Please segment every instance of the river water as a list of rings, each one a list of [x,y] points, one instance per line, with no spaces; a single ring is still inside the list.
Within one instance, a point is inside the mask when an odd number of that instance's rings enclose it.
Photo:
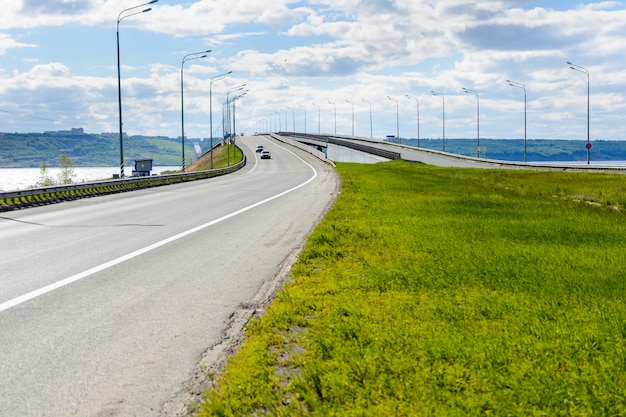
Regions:
[[[39,168],[0,168],[0,192],[26,189],[35,187],[40,180],[41,172]],[[73,168],[75,176],[73,178],[73,183],[111,179],[115,173],[119,175],[119,166],[115,167],[77,167]],[[592,162],[591,166],[600,167],[626,167],[626,161],[610,161]],[[153,174],[160,174],[167,171],[175,171],[181,168],[178,166],[155,166],[151,172]],[[46,174],[51,178],[56,181],[61,171],[60,168],[49,167]],[[561,165],[586,165],[586,162],[563,162],[562,161],[549,163],[543,162],[540,164]],[[128,176],[132,170],[127,168],[125,171]]]
[[[40,180],[41,176],[41,172],[39,168],[0,168],[0,192],[26,189],[35,187]],[[115,167],[73,167],[74,173],[73,182],[76,183],[101,180],[112,179],[114,174],[119,175],[120,170],[119,166]],[[179,166],[155,166],[150,173],[154,174],[161,174],[162,172],[180,170]],[[57,182],[61,168],[47,167],[47,176]],[[129,176],[129,169],[125,169],[125,174]]]

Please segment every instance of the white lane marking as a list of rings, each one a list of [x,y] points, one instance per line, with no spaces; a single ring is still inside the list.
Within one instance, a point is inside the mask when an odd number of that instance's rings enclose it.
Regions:
[[[259,162],[256,157],[256,153],[254,159],[254,164],[252,168],[247,172],[242,175],[243,176],[249,175],[250,174],[256,169]],[[250,147],[249,149],[252,151],[252,150]]]
[[[305,186],[316,178],[318,174],[315,168],[290,150],[279,145],[277,145],[293,155],[310,168],[313,172],[313,176],[306,181],[292,188],[214,220],[198,226],[145,247],[74,275],[38,289],[4,302],[0,304],[0,312],[4,311],[65,286],[117,265],[165,245],[226,220],[236,216],[287,194]]]

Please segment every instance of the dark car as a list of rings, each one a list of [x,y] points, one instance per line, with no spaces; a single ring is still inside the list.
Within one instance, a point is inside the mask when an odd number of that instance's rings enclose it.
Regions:
[[[256,152],[259,153],[263,151],[264,149],[263,145],[258,145],[256,148]]]

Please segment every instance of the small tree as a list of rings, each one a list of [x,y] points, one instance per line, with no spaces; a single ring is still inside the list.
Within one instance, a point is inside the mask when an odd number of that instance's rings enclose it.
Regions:
[[[36,185],[37,186],[49,186],[54,185],[54,181],[53,180],[49,175],[47,167],[44,161],[40,166],[40,176],[39,180]]]
[[[60,158],[60,162],[59,166],[61,170],[58,175],[58,179],[60,184],[64,185],[73,183],[73,179],[75,176],[74,167],[75,165],[72,159],[65,153],[63,153]]]

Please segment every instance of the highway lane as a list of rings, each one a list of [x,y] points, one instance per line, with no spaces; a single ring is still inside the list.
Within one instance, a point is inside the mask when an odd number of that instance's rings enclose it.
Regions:
[[[494,168],[496,165],[485,160],[480,160],[431,150],[415,148],[386,142],[369,140],[353,140],[364,145],[400,153],[403,160],[411,161],[429,165],[444,167],[469,168]]]
[[[369,147],[397,153],[401,154],[401,159],[424,164],[443,167],[472,168],[491,168],[502,167],[500,163],[495,161],[483,160],[427,149],[417,148],[383,141],[376,139],[339,135],[331,135],[327,137],[355,143]],[[352,162],[367,163],[376,162],[372,157],[359,160],[359,152],[336,145],[331,144],[328,151],[329,159],[338,162]],[[317,141],[311,140],[315,135],[310,134],[305,136],[310,142],[322,146],[326,145],[326,136],[320,136],[321,140]],[[301,136],[297,134],[286,134],[286,136],[297,141]]]
[[[424,164],[442,167],[469,168],[528,170],[583,172],[590,172],[620,174],[626,174],[626,170],[622,167],[614,165],[609,161],[597,162],[590,164],[571,163],[504,161],[460,155],[429,149],[421,148],[381,141],[377,139],[339,135],[330,135],[329,137],[360,144],[389,151],[400,153],[401,159]],[[327,136],[320,136],[323,140],[311,142],[323,147]],[[300,134],[291,134],[287,136],[297,140]],[[344,162],[341,154],[339,159],[332,159],[336,162]],[[308,139],[318,135],[309,134],[304,136]],[[351,155],[345,160],[350,161]],[[363,163],[368,162],[363,159]]]
[[[261,303],[276,283],[276,277],[331,203],[339,189],[335,171],[309,155],[265,138],[236,138],[250,160],[244,169],[224,177],[76,201],[0,214],[0,414],[10,416],[158,416],[181,389],[193,375],[204,352],[221,341],[235,317]],[[272,151],[273,160],[260,160],[253,150],[260,143]]]

